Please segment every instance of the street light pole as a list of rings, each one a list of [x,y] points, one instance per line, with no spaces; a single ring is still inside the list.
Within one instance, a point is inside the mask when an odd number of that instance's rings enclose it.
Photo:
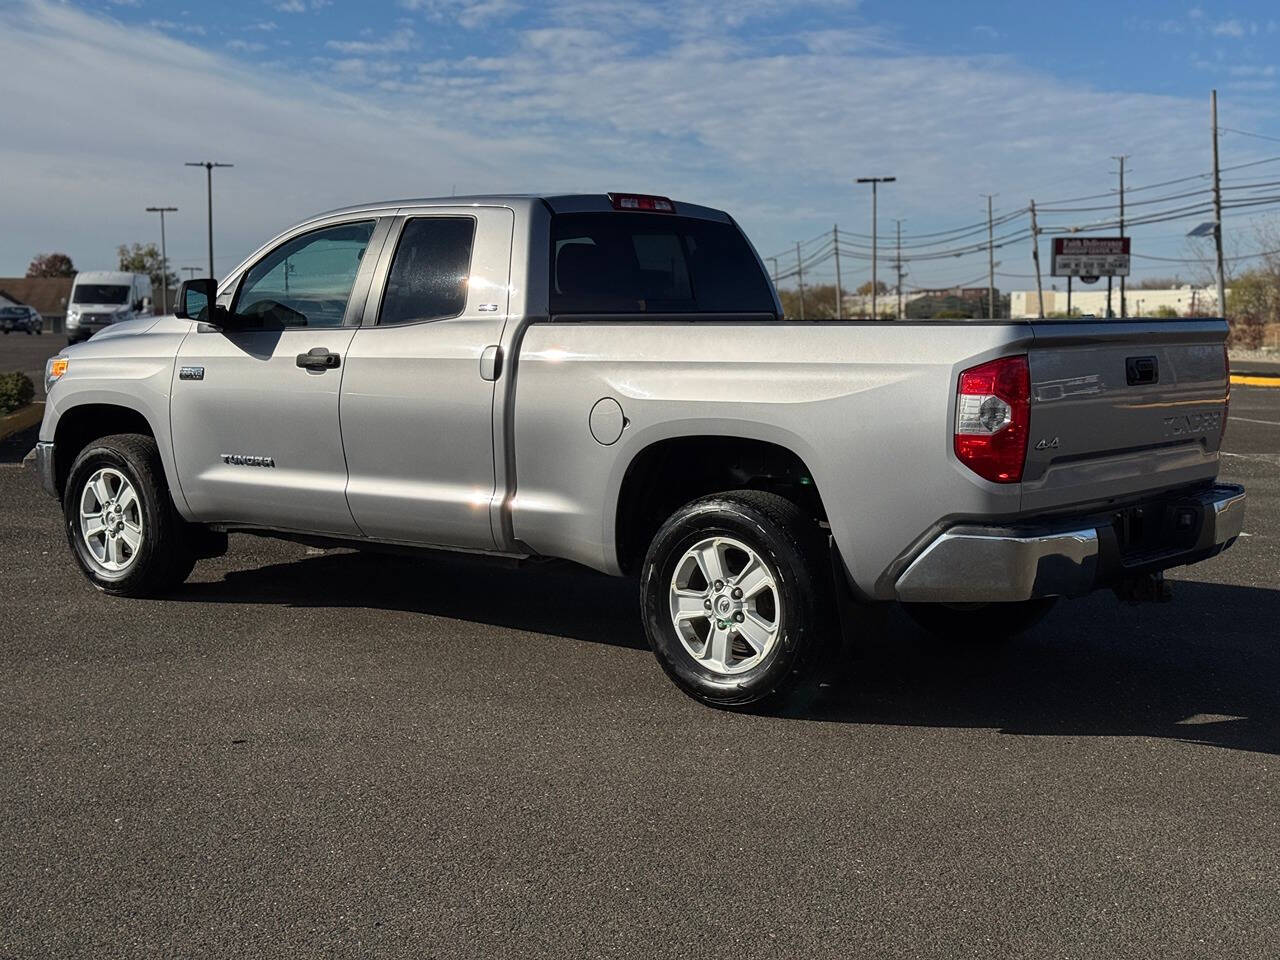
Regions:
[[[177,212],[179,208],[173,207],[154,206],[145,208],[147,212],[156,212],[160,213],[161,235],[162,282],[162,313],[167,314],[169,310],[169,303],[167,285],[168,270],[167,263],[167,253],[165,227],[165,213],[170,212]]]
[[[995,320],[995,308],[994,293],[995,289],[994,278],[994,265],[993,214],[993,202],[994,194],[986,194],[988,210],[988,251],[989,257],[988,286],[988,319]]]
[[[194,167],[205,167],[207,174],[208,220],[208,237],[209,275],[210,279],[215,279],[213,243],[212,209],[212,170],[216,167],[232,167],[234,164],[219,162],[204,161],[200,162],[187,162],[183,165]]]
[[[1124,216],[1125,192],[1124,180],[1125,176],[1125,163],[1129,155],[1120,155],[1111,157],[1119,163],[1119,233],[1121,238],[1125,237]],[[1120,275],[1120,318],[1127,318],[1126,293],[1126,276]]]
[[[886,177],[861,177],[856,179],[856,183],[870,183],[872,187],[872,247],[871,310],[873,319],[877,318],[877,244],[878,240],[877,223],[877,189],[879,183],[888,183],[897,181],[895,175]]]
[[[188,273],[189,279],[193,279],[195,275],[202,268],[189,266],[185,266],[178,269]]]

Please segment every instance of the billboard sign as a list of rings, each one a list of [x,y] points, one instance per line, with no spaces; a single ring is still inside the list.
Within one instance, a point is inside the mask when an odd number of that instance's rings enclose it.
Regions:
[[[1128,276],[1130,271],[1130,237],[1055,237],[1053,241],[1053,251],[1051,275],[1075,277]]]

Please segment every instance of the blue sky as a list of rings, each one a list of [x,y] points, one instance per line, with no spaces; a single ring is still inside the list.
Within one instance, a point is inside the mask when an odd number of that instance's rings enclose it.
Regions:
[[[108,266],[117,243],[154,239],[159,227],[141,208],[162,203],[181,207],[169,220],[170,257],[178,266],[204,263],[203,175],[182,161],[209,158],[237,163],[217,173],[215,225],[220,273],[286,225],[318,210],[368,199],[492,191],[632,189],[722,206],[735,214],[766,257],[831,227],[867,231],[870,200],[854,176],[892,173],[900,179],[881,193],[881,235],[900,217],[909,236],[969,224],[985,214],[984,192],[996,192],[999,211],[1112,189],[1113,154],[1128,154],[1133,187],[1200,173],[1209,168],[1208,90],[1218,87],[1224,126],[1280,139],[1280,9],[1273,3],[915,3],[724,0],[643,3],[606,0],[235,0],[213,4],[158,0],[0,0],[0,58],[12,67],[1,103],[0,275],[19,274],[36,251],[65,250],[84,268]],[[910,284],[968,282],[984,271],[985,254],[913,264]],[[1135,250],[1175,258],[1189,256],[1181,221],[1134,229]],[[1280,143],[1232,133],[1222,137],[1224,164],[1280,156]],[[1002,288],[1028,286],[1030,243],[1001,249]],[[1260,218],[1252,210],[1230,217],[1229,252],[1250,253]],[[1142,272],[1194,274],[1194,267],[1150,260]],[[865,280],[866,264],[845,261],[845,282]],[[1076,223],[1101,214],[1047,215],[1046,223]],[[1280,163],[1246,169],[1261,183]]]

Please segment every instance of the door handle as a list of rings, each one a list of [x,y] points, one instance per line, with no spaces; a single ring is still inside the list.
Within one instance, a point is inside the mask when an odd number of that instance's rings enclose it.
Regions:
[[[306,353],[298,354],[296,358],[296,365],[300,368],[323,371],[340,367],[340,355],[329,351],[322,346],[312,348]]]

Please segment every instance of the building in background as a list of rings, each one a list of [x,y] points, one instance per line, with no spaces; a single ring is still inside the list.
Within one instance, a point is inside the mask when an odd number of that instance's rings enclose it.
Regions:
[[[1159,312],[1173,311],[1179,316],[1220,316],[1215,288],[1187,286],[1178,288],[1162,289],[1127,289],[1125,298],[1129,317],[1152,316]],[[1107,316],[1107,293],[1105,282],[1095,285],[1075,284],[1071,296],[1072,314],[1091,315],[1102,318]],[[1011,292],[1010,310],[1012,318],[1034,318],[1038,316],[1036,290]],[[1067,314],[1067,293],[1064,289],[1044,290],[1044,312],[1046,316]],[[1121,314],[1120,294],[1117,284],[1112,291],[1112,310],[1115,317]]]
[[[19,278],[0,278],[0,297],[33,307],[41,314],[46,331],[58,333],[64,331],[68,301],[75,277]]]

